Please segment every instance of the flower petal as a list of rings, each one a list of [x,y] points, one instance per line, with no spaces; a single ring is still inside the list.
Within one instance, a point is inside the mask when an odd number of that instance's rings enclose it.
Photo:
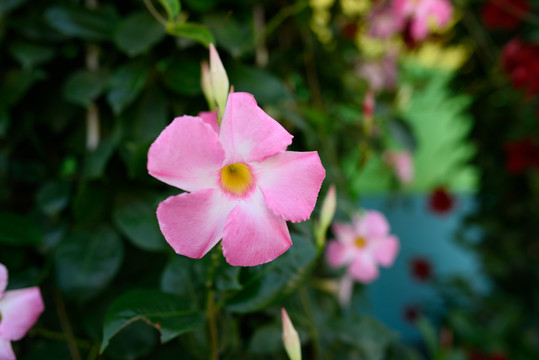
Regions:
[[[381,212],[374,210],[369,210],[364,213],[362,217],[354,217],[353,220],[358,235],[363,236],[367,238],[377,238],[386,236],[389,232],[389,225],[385,217]]]
[[[198,117],[202,118],[203,121],[211,126],[214,131],[218,134],[219,132],[219,127],[217,117],[217,112],[215,111],[208,111],[204,112],[199,112]]]
[[[223,254],[229,264],[236,266],[253,266],[265,263],[273,260],[285,252],[292,244],[290,236],[285,220],[277,216],[265,205],[261,191],[257,188],[249,198],[239,202],[231,212],[226,221],[222,245],[223,249]]]
[[[7,269],[4,265],[0,263],[0,299],[1,299],[5,289],[6,289],[8,281],[8,273]]]
[[[286,220],[296,222],[307,220],[314,209],[322,182],[325,177],[325,172],[317,152],[297,152],[287,151],[268,158],[262,162],[253,164],[255,171],[257,183],[263,194],[265,202],[272,211]]]
[[[230,200],[219,190],[209,189],[170,197],[160,203],[157,210],[157,216],[160,228],[166,240],[176,253],[193,258],[201,258],[216,245],[223,235],[223,229],[227,217],[237,201]]]
[[[257,104],[253,96],[247,93],[231,93],[228,98],[220,129],[220,141],[226,153],[226,164],[242,162],[261,161],[270,156],[283,152],[292,141],[292,136],[282,126],[263,111]]]
[[[373,250],[373,254],[378,263],[386,267],[388,267],[392,265],[398,253],[400,246],[400,244],[397,237],[393,236],[388,236],[383,238],[374,240],[372,243]]]
[[[40,315],[44,311],[44,306],[39,287],[32,287],[30,288],[6,291],[0,302],[0,311],[2,318],[0,325],[0,338],[12,340],[20,340],[35,323]]]
[[[354,278],[358,281],[362,283],[370,283],[378,277],[379,273],[373,258],[371,257],[369,253],[363,252],[356,256],[348,269],[348,273]]]
[[[170,185],[189,191],[194,191],[211,188],[218,188],[218,172],[222,165],[224,158],[224,152],[219,143],[217,133],[199,117],[183,116],[176,119],[165,128],[149,149],[147,166],[150,174],[156,178]]]
[[[337,241],[330,241],[327,246],[326,251],[326,258],[328,263],[331,267],[336,268],[341,267],[349,263],[354,253],[350,250],[350,246]]]
[[[0,337],[0,359],[3,360],[16,360],[16,358],[11,345],[11,341]]]
[[[335,235],[336,236],[338,241],[345,244],[352,244],[358,236],[356,233],[354,228],[348,224],[342,223],[334,223],[332,226],[332,230]]]

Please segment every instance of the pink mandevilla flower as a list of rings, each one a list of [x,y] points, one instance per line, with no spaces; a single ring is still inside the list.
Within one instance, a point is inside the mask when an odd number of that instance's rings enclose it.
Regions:
[[[385,162],[393,168],[396,176],[400,182],[405,183],[409,183],[413,180],[414,176],[413,158],[410,152],[405,150],[401,151],[389,150],[384,153],[383,157]]]
[[[21,289],[5,291],[8,281],[8,272],[4,265],[0,264],[0,360],[13,360],[16,358],[11,345],[11,341],[21,340],[32,326],[33,326],[44,309],[44,306],[39,287],[33,287]]]
[[[220,128],[216,124],[216,116],[206,113],[200,117],[184,116],[176,118],[160,135],[150,147],[148,155],[148,170],[151,175],[168,184],[189,192],[172,196],[161,202],[157,210],[158,223],[166,240],[178,254],[200,259],[222,239],[223,254],[229,264],[237,266],[253,266],[271,261],[285,252],[292,244],[286,221],[298,222],[308,219],[315,205],[325,172],[317,152],[301,152],[285,151],[292,141],[292,136],[276,121],[259,108],[253,96],[247,93],[231,93],[228,99]]]
[[[335,268],[339,267],[348,266],[347,275],[362,283],[369,283],[375,280],[379,276],[379,271],[377,265],[388,267],[392,265],[395,259],[400,247],[397,237],[389,234],[389,225],[383,214],[374,210],[370,210],[365,212],[362,216],[354,215],[352,219],[352,224],[346,224],[338,223],[333,225],[333,231],[337,237],[336,241],[329,242],[326,253],[327,260],[330,266]]]
[[[430,31],[430,26],[434,25],[439,28],[446,26],[453,16],[453,9],[451,3],[447,0],[393,0],[392,6],[396,21],[404,28],[409,21],[410,34],[413,39],[417,41],[422,40],[427,37]]]

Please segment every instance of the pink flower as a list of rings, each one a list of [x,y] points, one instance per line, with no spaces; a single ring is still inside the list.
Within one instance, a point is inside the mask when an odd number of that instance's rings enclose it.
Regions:
[[[370,60],[362,63],[357,70],[358,76],[364,79],[369,84],[369,88],[375,93],[378,93],[384,90],[392,90],[395,88],[397,76],[397,53],[393,51],[388,53],[384,58],[377,60]]]
[[[301,152],[285,151],[293,137],[277,122],[259,108],[253,96],[246,93],[230,93],[219,132],[200,117],[183,116],[175,119],[160,135],[151,146],[148,155],[148,170],[151,175],[168,184],[189,192],[173,196],[161,202],[157,210],[157,217],[164,237],[177,253],[193,258],[201,258],[222,239],[223,253],[228,263],[237,266],[253,266],[271,261],[286,251],[292,244],[286,221],[298,222],[308,219],[315,205],[325,172],[317,152]]]
[[[370,283],[378,277],[379,273],[377,265],[388,267],[392,265],[395,259],[400,247],[397,237],[389,234],[389,225],[383,214],[377,211],[372,210],[365,212],[362,216],[356,215],[352,217],[352,224],[334,224],[333,230],[337,238],[337,241],[331,241],[328,245],[326,254],[329,265],[335,268],[344,266],[348,266],[347,272],[349,276],[362,283]]]
[[[430,31],[429,26],[432,24],[439,28],[446,26],[453,16],[453,9],[451,3],[447,0],[393,0],[392,6],[396,21],[400,24],[403,29],[410,25],[410,35],[414,41],[422,40],[427,37]]]
[[[391,37],[402,30],[401,25],[399,19],[395,19],[395,15],[391,6],[382,5],[375,7],[369,15],[367,19],[368,33],[371,37],[383,39],[387,39]]]
[[[393,168],[398,179],[403,183],[409,183],[413,180],[414,174],[413,159],[411,153],[408,151],[397,151],[389,150],[384,153],[383,157],[385,162]]]
[[[0,264],[0,360],[15,360],[15,355],[11,346],[11,341],[21,340],[32,326],[33,326],[44,309],[44,305],[39,288],[35,287],[15,290],[4,291],[8,282],[8,272],[4,265]]]

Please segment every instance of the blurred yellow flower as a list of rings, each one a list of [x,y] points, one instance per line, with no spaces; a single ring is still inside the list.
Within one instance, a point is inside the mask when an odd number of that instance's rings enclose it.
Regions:
[[[431,43],[427,42],[422,45],[416,53],[410,55],[410,58],[427,68],[450,70],[450,71],[458,69],[468,58],[471,52],[469,46],[464,45],[462,44],[454,46],[444,46],[439,43]]]

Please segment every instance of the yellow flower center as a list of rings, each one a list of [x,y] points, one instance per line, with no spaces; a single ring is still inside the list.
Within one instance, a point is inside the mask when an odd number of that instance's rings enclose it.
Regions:
[[[360,237],[359,237],[355,239],[354,243],[356,247],[361,248],[365,247],[366,245],[366,240],[364,238]]]
[[[241,163],[234,163],[226,166],[221,169],[221,186],[223,190],[229,193],[233,194],[237,196],[242,196],[251,190],[254,184],[254,180],[249,166],[245,164]]]

